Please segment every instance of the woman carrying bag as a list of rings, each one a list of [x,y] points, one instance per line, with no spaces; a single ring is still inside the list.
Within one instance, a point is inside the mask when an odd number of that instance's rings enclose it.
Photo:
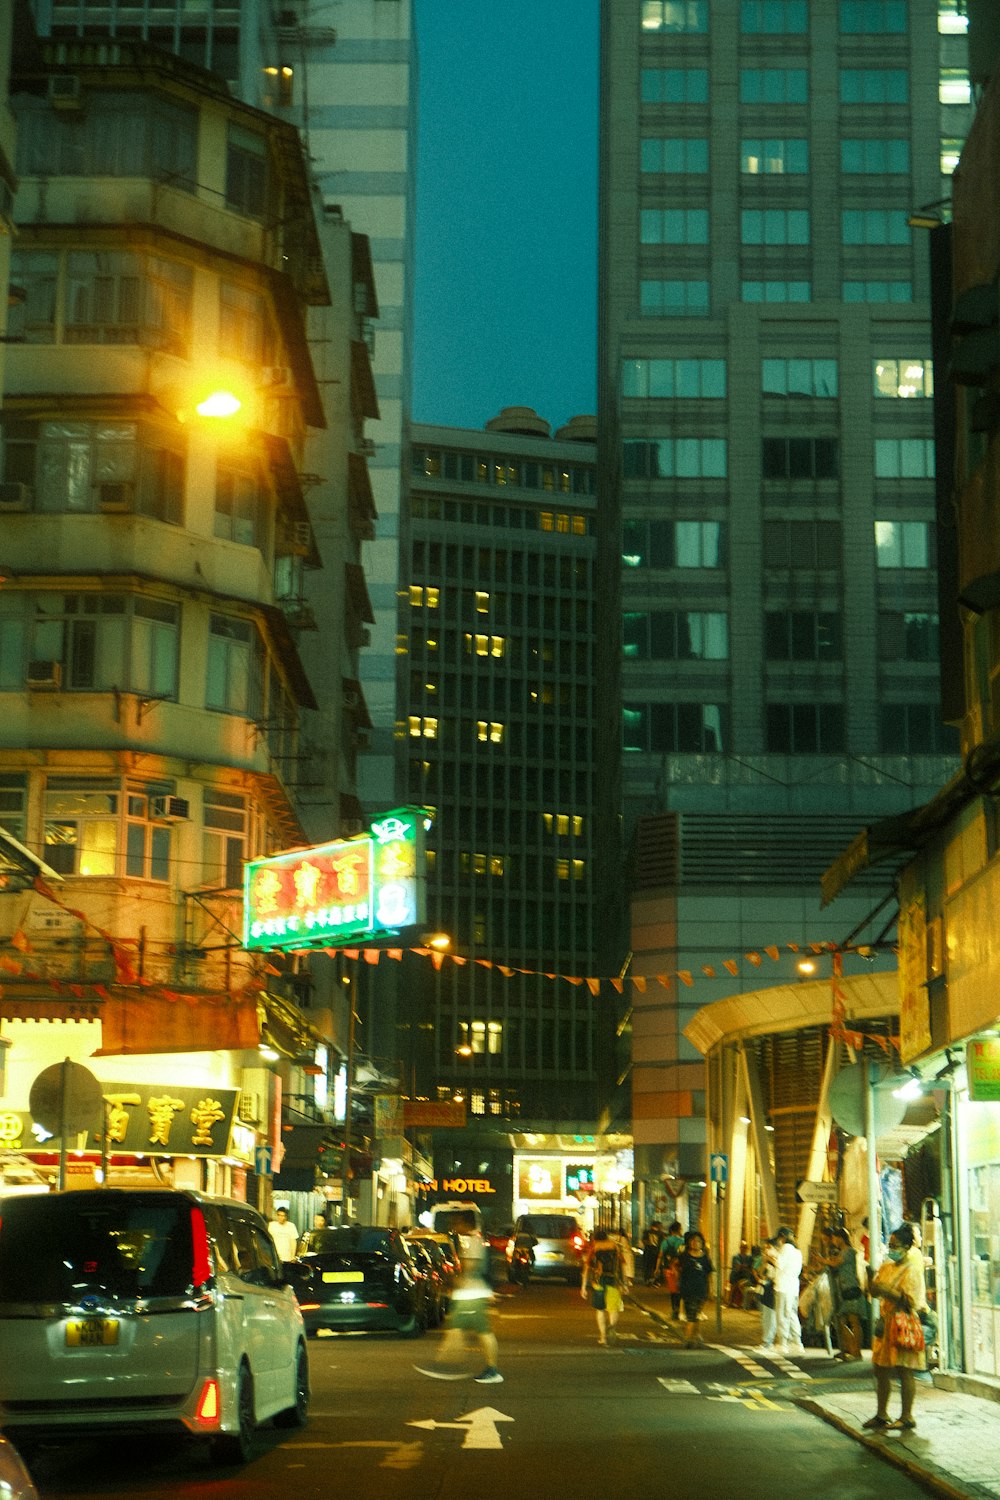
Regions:
[[[880,1301],[880,1316],[874,1327],[872,1341],[872,1361],[876,1377],[877,1412],[863,1424],[868,1431],[911,1430],[916,1426],[913,1416],[916,1371],[926,1369],[925,1339],[919,1312],[926,1307],[923,1258],[916,1244],[913,1226],[904,1223],[891,1233],[886,1259],[873,1276],[869,1270],[869,1292]],[[890,1421],[888,1411],[892,1371],[898,1369],[901,1385],[901,1411],[898,1421]]]

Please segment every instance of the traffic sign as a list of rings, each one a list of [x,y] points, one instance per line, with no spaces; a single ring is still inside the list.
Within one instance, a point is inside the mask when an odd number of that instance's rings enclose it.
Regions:
[[[712,1153],[710,1157],[710,1178],[712,1182],[721,1185],[726,1185],[728,1178],[728,1155],[721,1153]]]
[[[272,1164],[272,1147],[268,1144],[259,1144],[255,1149],[255,1170],[258,1176],[266,1176],[271,1174]]]
[[[836,1182],[820,1182],[804,1180],[798,1184],[797,1195],[800,1201],[807,1204],[834,1204],[838,1202],[839,1196],[839,1188]]]

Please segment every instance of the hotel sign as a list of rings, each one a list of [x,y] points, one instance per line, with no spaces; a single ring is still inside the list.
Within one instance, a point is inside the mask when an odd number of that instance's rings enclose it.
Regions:
[[[425,834],[427,815],[422,809],[406,807],[391,811],[372,823],[368,834],[250,862],[244,866],[244,947],[248,950],[288,950],[341,945],[390,934],[425,921]]]

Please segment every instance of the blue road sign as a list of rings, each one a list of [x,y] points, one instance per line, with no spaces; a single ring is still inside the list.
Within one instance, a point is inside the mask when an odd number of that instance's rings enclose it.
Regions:
[[[728,1177],[728,1155],[721,1153],[712,1153],[710,1157],[710,1177],[712,1182],[721,1185],[726,1184]]]
[[[272,1166],[272,1147],[268,1144],[260,1144],[255,1149],[255,1168],[257,1175],[262,1176],[270,1175]]]

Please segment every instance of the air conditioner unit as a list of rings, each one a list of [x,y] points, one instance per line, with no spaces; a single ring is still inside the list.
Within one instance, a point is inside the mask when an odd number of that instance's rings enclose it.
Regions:
[[[152,796],[149,801],[150,817],[154,820],[171,822],[186,821],[190,816],[190,805],[188,800],[174,796],[166,795]]]
[[[311,524],[307,521],[299,521],[293,523],[291,527],[291,541],[293,546],[303,552],[308,552],[312,544],[312,531]]]
[[[52,75],[48,81],[48,96],[50,104],[57,109],[74,111],[82,109],[84,101],[81,78],[77,75]]]
[[[24,511],[29,509],[32,492],[29,486],[23,483],[14,481],[0,482],[0,509],[7,511]]]
[[[103,483],[97,486],[97,494],[99,509],[103,512],[127,512],[133,509],[133,486],[129,483]]]
[[[29,662],[26,682],[29,689],[42,690],[54,690],[61,688],[62,678],[62,665],[60,661],[44,660],[34,660]]]
[[[262,369],[262,382],[264,386],[274,389],[286,389],[292,386],[292,372],[289,366],[269,366]]]

